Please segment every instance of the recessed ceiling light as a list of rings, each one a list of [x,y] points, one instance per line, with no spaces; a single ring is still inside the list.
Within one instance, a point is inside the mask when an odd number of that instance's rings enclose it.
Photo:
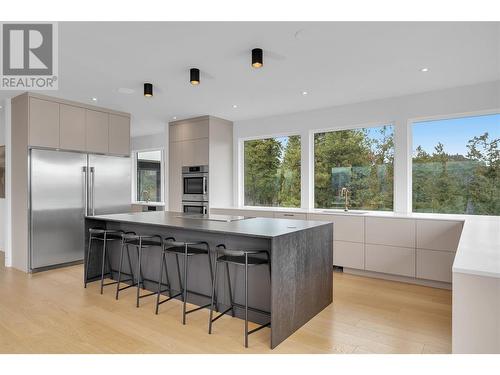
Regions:
[[[235,104],[232,105],[233,108],[237,108],[238,106]]]
[[[423,67],[425,68],[421,68],[420,71],[423,72],[428,72],[429,70],[429,68]]]
[[[178,118],[175,116],[173,116],[173,120],[176,120]]]
[[[118,88],[117,91],[118,93],[125,94],[129,95],[134,93],[135,91],[134,89],[128,88]]]
[[[96,97],[92,97],[91,100],[91,101],[96,102],[97,102],[98,99]]]
[[[302,91],[302,95],[304,96],[308,95],[308,92],[306,91]]]

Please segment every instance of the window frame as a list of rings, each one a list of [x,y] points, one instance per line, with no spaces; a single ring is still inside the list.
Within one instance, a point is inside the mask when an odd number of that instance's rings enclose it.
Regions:
[[[413,125],[416,123],[421,122],[458,119],[466,117],[475,117],[500,114],[500,108],[490,109],[477,111],[461,112],[457,112],[449,114],[417,117],[409,118],[406,123],[407,141],[407,151],[406,155],[407,159],[407,163],[406,167],[408,171],[408,174],[406,190],[408,197],[408,201],[406,211],[408,214],[419,215],[430,215],[435,217],[442,216],[448,216],[467,217],[474,216],[497,217],[493,215],[475,215],[463,214],[441,213],[433,213],[413,212],[413,147],[414,143],[413,132]]]
[[[315,207],[315,147],[314,138],[316,134],[321,133],[341,131],[370,128],[379,128],[383,126],[392,126],[393,130],[394,144],[394,158],[393,167],[394,171],[393,182],[393,207],[390,211],[358,209],[349,209],[349,211],[357,211],[381,213],[392,213],[396,212],[397,203],[396,200],[396,186],[397,188],[396,179],[396,167],[399,163],[397,162],[398,156],[397,127],[395,121],[377,121],[375,122],[371,122],[359,125],[350,125],[317,129],[314,129],[309,132],[309,142],[310,146],[309,159],[309,176],[310,192],[309,209],[312,210],[322,211],[343,212],[343,209],[333,208],[320,208]]]
[[[164,147],[152,147],[154,148],[149,148],[133,150],[131,156],[133,160],[132,165],[132,204],[137,204],[160,205],[164,205],[165,197],[165,154]],[[155,201],[141,201],[137,200],[137,163],[138,161],[137,154],[143,152],[150,152],[153,151],[160,151],[161,156],[160,165],[160,178],[161,186],[160,197],[163,199],[159,202]]]
[[[303,135],[299,132],[282,132],[269,135],[263,135],[238,138],[238,187],[237,198],[238,206],[253,209],[269,209],[292,210],[297,210],[302,208],[304,204],[303,186],[303,180],[302,182],[303,174]],[[265,206],[255,206],[245,205],[244,177],[245,173],[244,166],[245,166],[244,151],[244,142],[249,141],[262,140],[272,138],[289,137],[292,136],[296,136],[300,137],[301,149],[301,202],[300,207]]]

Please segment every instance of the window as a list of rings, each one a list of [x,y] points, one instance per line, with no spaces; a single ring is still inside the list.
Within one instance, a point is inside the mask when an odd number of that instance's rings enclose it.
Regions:
[[[412,203],[414,212],[461,214],[484,215],[500,215],[500,114],[488,115],[429,121],[417,122],[413,123]]]
[[[265,206],[300,207],[301,201],[301,153],[300,136],[285,136],[281,137],[244,141],[244,204],[251,206]]]
[[[136,153],[136,200],[140,202],[142,201],[161,202],[163,201],[162,196],[162,150],[155,150],[153,151],[142,151]]]
[[[393,125],[385,125],[384,126],[317,133],[314,136],[314,202],[316,208],[345,208],[345,199],[340,196],[341,189],[346,187],[349,191],[349,208],[354,209],[377,210],[389,211],[393,209],[393,182],[394,170],[393,166],[394,154]]]

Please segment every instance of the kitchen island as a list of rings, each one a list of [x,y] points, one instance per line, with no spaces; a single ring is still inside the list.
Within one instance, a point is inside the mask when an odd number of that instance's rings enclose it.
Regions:
[[[158,234],[164,237],[175,237],[177,241],[208,241],[214,255],[215,246],[222,243],[230,249],[257,249],[270,251],[272,268],[270,284],[268,269],[264,267],[255,267],[249,273],[249,305],[255,309],[249,315],[249,320],[262,324],[270,319],[258,311],[267,311],[271,313],[271,348],[275,347],[331,303],[333,299],[333,226],[332,222],[262,218],[250,218],[201,215],[196,216],[173,212],[161,211],[93,216],[86,217],[86,241],[88,241],[88,229],[97,227],[135,232],[144,235]],[[193,257],[189,262],[189,289],[198,293],[189,295],[188,302],[198,305],[206,304],[211,291],[209,268],[204,257]],[[144,249],[142,266],[146,289],[156,292],[161,253],[159,248]],[[236,303],[244,301],[243,267],[230,267],[234,299]],[[89,261],[88,281],[99,280],[103,258],[99,251],[92,251]],[[230,301],[225,279],[221,276],[218,280],[218,303],[222,311],[229,307]],[[119,242],[111,242],[109,249],[112,270],[117,270],[119,261]],[[167,262],[169,269],[171,286],[174,291],[180,291],[174,263],[168,257]],[[237,309],[236,316],[242,317],[244,312]],[[136,260],[131,251],[133,266]]]

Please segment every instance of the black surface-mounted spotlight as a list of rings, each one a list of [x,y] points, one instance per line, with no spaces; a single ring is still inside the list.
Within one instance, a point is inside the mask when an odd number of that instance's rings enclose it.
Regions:
[[[191,68],[190,71],[190,83],[193,85],[198,85],[200,82],[200,70],[197,68]]]
[[[153,85],[150,83],[144,83],[144,96],[147,97],[152,97],[153,95]]]
[[[256,48],[252,49],[252,67],[257,68],[261,68],[263,65],[263,50],[259,48]]]

